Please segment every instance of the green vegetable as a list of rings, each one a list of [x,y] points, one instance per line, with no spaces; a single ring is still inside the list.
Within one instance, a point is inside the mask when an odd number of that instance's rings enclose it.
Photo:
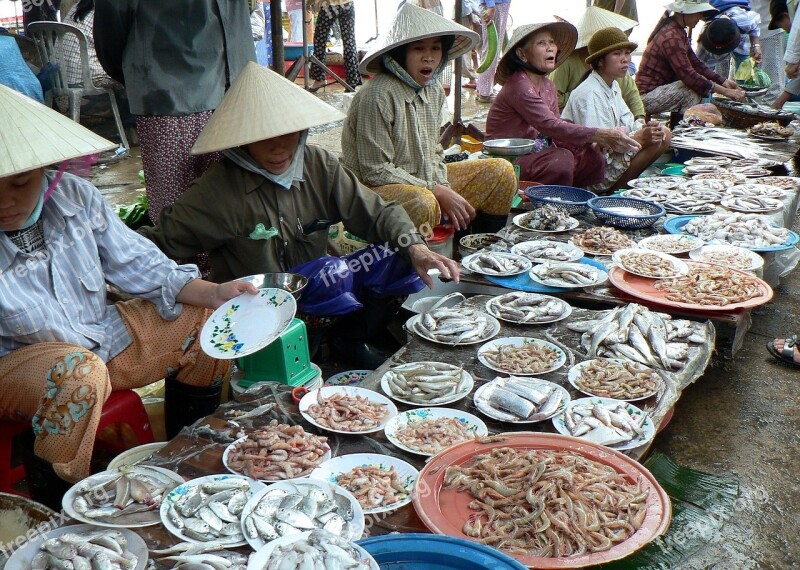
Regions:
[[[127,226],[132,227],[139,223],[148,214],[148,203],[146,194],[142,194],[135,199],[130,205],[118,205],[114,207],[115,212]]]
[[[495,24],[492,20],[488,25],[486,29],[488,37],[488,44],[485,59],[480,64],[476,70],[478,73],[482,73],[488,70],[496,57],[498,45],[498,36]]]

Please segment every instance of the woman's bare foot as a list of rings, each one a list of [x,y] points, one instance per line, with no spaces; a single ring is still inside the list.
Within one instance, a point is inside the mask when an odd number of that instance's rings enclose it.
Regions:
[[[797,343],[793,338],[777,338],[772,341],[772,345],[778,354],[782,355],[782,359],[788,362],[789,360],[789,354],[784,352],[784,348],[793,348],[792,352],[791,361],[795,364],[800,365],[800,348]]]

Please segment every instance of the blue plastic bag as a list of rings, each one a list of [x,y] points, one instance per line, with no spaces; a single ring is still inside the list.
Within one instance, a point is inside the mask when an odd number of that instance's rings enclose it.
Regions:
[[[344,257],[349,267],[353,272],[353,290],[358,298],[366,290],[376,297],[383,297],[406,296],[417,292],[423,288],[424,284],[411,264],[394,252],[390,245],[372,244]]]

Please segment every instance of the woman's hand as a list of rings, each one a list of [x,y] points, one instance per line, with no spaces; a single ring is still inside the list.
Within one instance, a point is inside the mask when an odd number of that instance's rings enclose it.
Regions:
[[[252,283],[241,281],[232,281],[221,284],[217,284],[201,279],[194,279],[185,285],[181,290],[176,297],[176,301],[187,304],[199,306],[212,309],[216,309],[227,301],[244,293],[257,294],[258,290]]]
[[[495,13],[495,9],[494,7],[490,7],[485,9],[482,14],[481,17],[484,23],[487,25],[493,20]]]
[[[638,142],[643,148],[660,144],[664,141],[664,133],[663,126],[657,121],[650,121],[650,122],[632,135],[632,138]]]
[[[241,281],[230,281],[222,284],[217,284],[213,290],[211,301],[211,308],[217,308],[229,300],[238,296],[243,293],[258,294],[258,289],[252,283]]]
[[[729,89],[741,89],[740,87],[734,80],[730,79],[726,79],[723,83],[722,86]]]
[[[745,92],[740,87],[730,80],[728,80],[722,85],[715,85],[713,91],[731,99],[739,102],[744,101],[745,97]],[[725,85],[732,83],[737,87],[731,88]]]
[[[441,184],[437,184],[432,191],[438,202],[442,211],[457,231],[467,229],[470,223],[475,217],[476,211],[468,201],[450,188]]]
[[[432,290],[434,286],[432,278],[427,272],[432,269],[437,269],[442,277],[446,279],[451,279],[458,284],[459,278],[459,274],[458,265],[455,261],[430,250],[428,247],[422,244],[414,244],[409,247],[407,251],[411,262],[417,273],[423,281]]]
[[[641,149],[642,145],[633,138],[632,138],[625,133],[617,129],[596,129],[592,142],[596,143],[601,149],[621,153],[632,152],[637,152]]]

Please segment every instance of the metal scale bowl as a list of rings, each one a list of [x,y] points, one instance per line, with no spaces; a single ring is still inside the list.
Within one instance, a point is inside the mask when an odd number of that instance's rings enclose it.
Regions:
[[[484,154],[495,157],[513,158],[527,154],[533,151],[535,147],[535,141],[531,139],[517,138],[508,138],[506,139],[497,139],[485,141],[482,148]]]

